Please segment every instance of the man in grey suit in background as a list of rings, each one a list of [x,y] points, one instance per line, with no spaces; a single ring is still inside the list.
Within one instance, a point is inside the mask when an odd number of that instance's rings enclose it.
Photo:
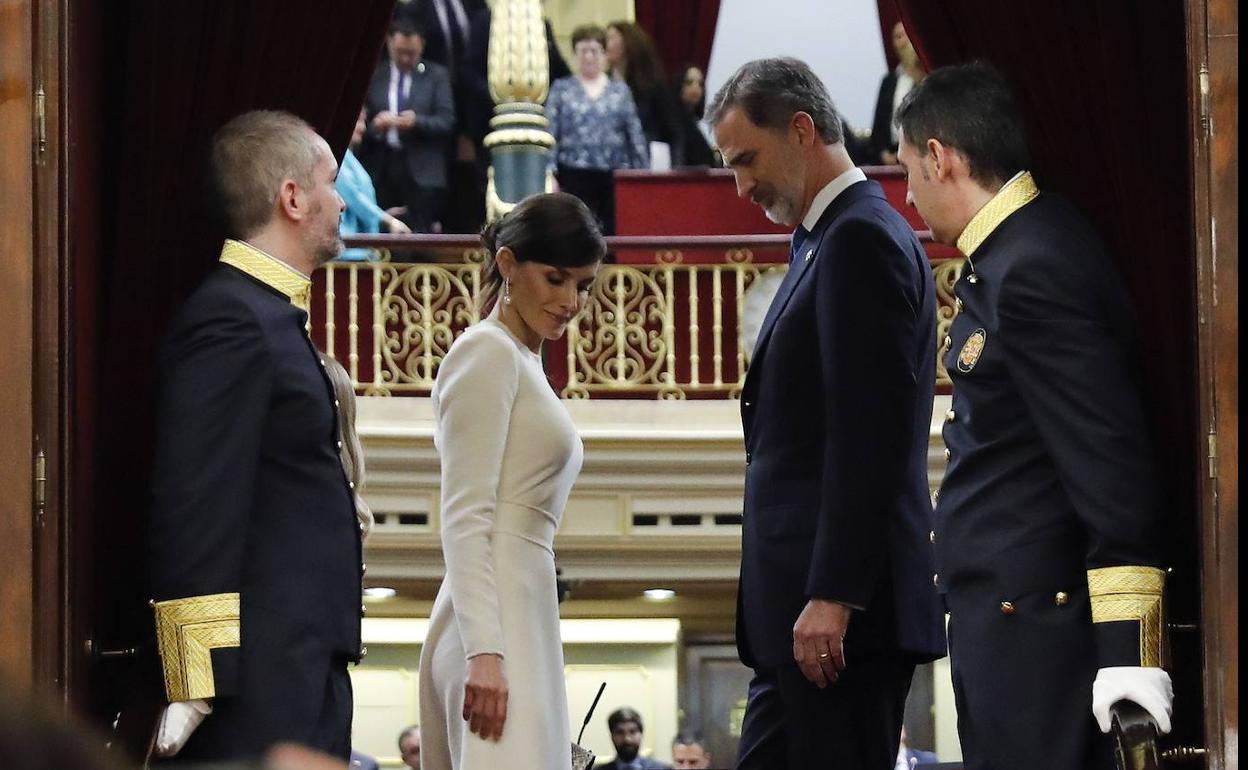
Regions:
[[[360,157],[373,179],[382,208],[405,207],[407,212],[401,217],[415,232],[433,232],[435,224],[441,221],[446,198],[449,143],[455,124],[455,113],[448,70],[444,66],[423,60],[424,39],[422,30],[408,21],[398,20],[391,25],[387,41],[388,59],[381,62],[370,83],[365,102],[368,127]]]

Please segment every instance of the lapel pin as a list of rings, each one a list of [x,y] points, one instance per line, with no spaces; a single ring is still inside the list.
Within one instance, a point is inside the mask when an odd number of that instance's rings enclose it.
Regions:
[[[808,250],[805,256],[805,261],[809,262],[812,259],[813,255],[813,249],[809,249],[811,250]]]

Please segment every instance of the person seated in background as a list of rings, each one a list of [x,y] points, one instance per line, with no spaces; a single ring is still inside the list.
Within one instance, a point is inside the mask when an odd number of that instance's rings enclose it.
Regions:
[[[925,72],[900,20],[894,25],[891,37],[893,46],[899,58],[899,64],[883,78],[877,99],[872,127],[869,151],[863,162],[867,164],[897,165],[898,137],[897,128],[893,121],[894,112],[911,89],[924,78]]]
[[[364,99],[369,125],[361,147],[361,159],[371,175],[382,208],[404,206],[404,221],[415,232],[439,231],[448,183],[447,164],[451,134],[455,124],[455,111],[449,73],[443,65],[423,60],[424,45],[423,30],[401,19],[392,23],[387,39],[388,60],[382,61],[374,74]]]
[[[900,735],[899,748],[894,770],[914,770],[920,766],[938,763],[937,755],[933,752],[910,748],[908,744],[907,733],[903,725]]]
[[[414,724],[407,727],[399,734],[398,743],[401,758],[405,766],[414,770],[420,770],[421,760],[421,746],[419,725]]]
[[[684,135],[679,107],[667,88],[663,65],[648,34],[637,24],[625,21],[610,22],[606,29],[605,46],[608,71],[612,79],[626,84],[631,92],[643,130],[648,142],[667,143],[670,153],[670,168],[684,165]]]
[[[644,731],[642,719],[639,713],[631,707],[625,706],[612,712],[608,717],[607,721],[616,755],[615,759],[608,763],[600,766],[598,770],[670,770],[670,766],[639,755]]]
[[[673,739],[672,748],[673,766],[674,770],[705,770],[711,767],[711,755],[706,749],[704,739],[697,733],[682,731]]]
[[[553,81],[545,107],[550,131],[557,141],[554,153],[558,183],[563,191],[579,197],[590,209],[601,224],[604,236],[614,234],[615,218],[613,170],[623,168],[646,168],[649,164],[647,143],[630,91],[624,83],[611,80],[602,69],[605,59],[605,32],[597,25],[583,25],[573,30],[572,39],[576,62],[576,74]]]
[[[705,79],[702,70],[694,64],[687,64],[682,67],[674,88],[681,106],[683,140],[683,161],[679,164],[687,167],[710,166],[719,166],[717,159],[711,147],[713,139],[703,118],[705,107]]]
[[[411,233],[410,228],[396,216],[399,209],[385,211],[377,205],[375,189],[370,176],[353,152],[360,147],[367,129],[366,110],[361,109],[349,146],[344,155],[335,186],[346,205],[340,220],[340,233],[344,236],[362,233],[378,233],[383,224],[391,234]],[[346,248],[339,257],[340,260],[365,261],[375,257],[376,252],[362,248]]]

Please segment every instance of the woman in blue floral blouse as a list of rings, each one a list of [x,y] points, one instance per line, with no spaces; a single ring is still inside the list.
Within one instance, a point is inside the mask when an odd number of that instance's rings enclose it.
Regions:
[[[646,168],[649,164],[647,144],[628,85],[612,80],[605,74],[605,31],[596,25],[586,25],[573,30],[572,40],[576,59],[576,74],[555,80],[545,106],[551,132],[557,140],[554,156],[560,188],[582,199],[601,221],[604,234],[613,234],[615,221],[612,171],[618,168]]]

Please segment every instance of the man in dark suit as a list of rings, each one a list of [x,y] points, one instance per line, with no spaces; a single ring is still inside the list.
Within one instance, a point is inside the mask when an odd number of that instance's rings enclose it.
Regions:
[[[741,397],[746,457],[742,560],[738,596],[737,641],[742,661],[754,669],[738,756],[738,768],[889,768],[895,760],[905,701],[916,663],[944,655],[943,619],[930,577],[932,562],[927,540],[931,516],[926,467],[935,374],[935,291],[928,261],[911,228],[887,202],[880,187],[854,167],[844,147],[840,121],[822,83],[804,63],[790,58],[747,62],[722,88],[707,113],[726,165],[734,170],[739,194],[761,206],[772,221],[796,227],[789,270],[763,322]]]
[[[908,175],[909,196],[939,241],[956,246],[968,258],[955,290],[959,312],[943,345],[954,392],[943,430],[949,462],[939,495],[934,533],[939,588],[949,611],[952,669],[963,752],[967,769],[1112,768],[1109,706],[1121,699],[1133,700],[1150,712],[1162,733],[1170,730],[1171,683],[1158,658],[1161,634],[1160,501],[1135,358],[1133,318],[1126,291],[1094,231],[1067,202],[1039,191],[1029,171],[1021,114],[1006,83],[985,64],[939,69],[917,86],[897,113],[902,136],[899,155]]]
[[[311,273],[342,250],[337,223],[344,204],[333,186],[338,167],[328,145],[304,121],[287,113],[261,111],[238,116],[217,132],[211,156],[228,233],[218,266],[187,301],[171,325],[162,350],[149,542],[153,604],[168,705],[159,725],[156,753],[190,763],[256,757],[278,741],[293,741],[344,759],[349,756],[352,698],[346,664],[360,658],[361,541],[351,486],[340,463],[337,406],[323,361],[305,332]]]
[[[598,766],[598,770],[670,770],[670,766],[639,754],[644,733],[644,726],[640,714],[632,708],[626,706],[615,710],[609,715],[607,720],[616,756],[611,762]]]
[[[406,207],[405,221],[414,232],[430,232],[442,220],[447,188],[447,167],[450,138],[455,125],[455,111],[449,74],[444,66],[423,60],[424,43],[423,32],[411,23],[399,20],[392,24],[387,38],[388,60],[381,62],[369,86],[365,102],[368,127],[360,157],[373,179],[379,203],[383,208]]]

